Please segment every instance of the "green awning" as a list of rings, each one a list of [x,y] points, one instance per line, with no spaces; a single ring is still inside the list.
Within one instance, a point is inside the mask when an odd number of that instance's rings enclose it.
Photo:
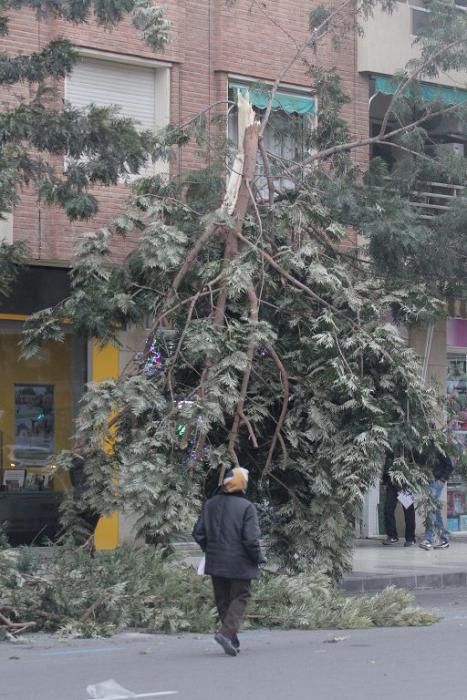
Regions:
[[[422,99],[433,102],[437,102],[450,105],[459,104],[467,104],[467,90],[426,83],[422,83],[419,87],[419,93]],[[378,75],[373,77],[375,81],[375,92],[390,95],[394,94],[400,81],[392,77]],[[409,96],[413,93],[410,87],[409,87],[404,90],[404,96]]]
[[[281,110],[288,113],[307,114],[315,114],[316,108],[316,103],[314,99],[305,95],[292,94],[287,92],[278,91],[275,96],[272,106],[272,110]],[[266,109],[270,98],[270,91],[266,89],[249,88],[247,85],[238,83],[230,83],[229,87],[235,89],[240,90],[244,96],[249,89],[249,97],[251,104],[259,109]]]

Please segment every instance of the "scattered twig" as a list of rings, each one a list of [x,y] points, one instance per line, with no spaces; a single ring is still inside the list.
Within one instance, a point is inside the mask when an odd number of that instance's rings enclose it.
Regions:
[[[243,411],[239,412],[242,423],[247,427],[253,447],[256,449],[258,448],[258,442],[250,421],[249,420],[245,415]]]
[[[256,347],[256,343],[255,339],[250,337],[247,350],[247,364],[243,376],[240,391],[233,422],[228,441],[228,451],[233,454],[238,437],[240,422],[244,416],[244,408],[247,395],[253,362],[254,354]],[[250,323],[255,324],[258,320],[258,301],[256,293],[253,287],[248,288],[248,295],[250,307]]]
[[[36,625],[35,621],[25,622],[14,622],[0,612],[0,627],[6,628],[8,632],[14,635],[18,635],[22,633],[28,629],[30,629]]]
[[[80,619],[81,623],[82,622],[86,621],[90,616],[94,614],[97,609],[101,606],[108,596],[108,591],[103,591],[96,600],[83,614]]]

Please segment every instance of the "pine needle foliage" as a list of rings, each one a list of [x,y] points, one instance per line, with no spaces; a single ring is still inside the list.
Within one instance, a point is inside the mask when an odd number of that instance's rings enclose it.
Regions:
[[[75,547],[52,550],[46,556],[33,549],[25,547],[14,553],[9,550],[0,550],[0,612],[12,622],[35,623],[31,629],[84,637],[105,636],[130,628],[152,632],[172,633],[181,632],[211,633],[217,623],[209,577],[198,577],[193,569],[174,557],[164,558],[154,548],[126,549],[101,554],[95,559]],[[255,593],[245,626],[287,629],[341,629],[432,624],[438,619],[432,612],[413,607],[414,595],[391,587],[373,597],[347,597],[332,585],[326,575],[316,573],[295,577],[266,574],[255,584]]]
[[[317,567],[336,581],[349,568],[353,529],[368,489],[376,483],[389,456],[393,481],[415,492],[426,486],[430,469],[417,463],[416,455],[428,438],[445,450],[446,437],[432,428],[442,414],[435,393],[422,379],[419,359],[402,338],[401,328],[435,318],[450,292],[465,293],[465,253],[465,214],[463,201],[432,224],[421,223],[410,205],[410,191],[427,173],[425,149],[429,121],[440,115],[439,107],[423,99],[422,78],[464,66],[467,57],[465,13],[443,11],[445,3],[433,3],[433,30],[418,39],[422,56],[402,70],[387,117],[401,125],[395,133],[383,130],[378,138],[408,156],[394,172],[377,159],[365,173],[351,158],[353,144],[341,110],[347,100],[335,71],[312,70],[309,78],[323,112],[298,162],[261,154],[258,125],[252,125],[245,160],[270,167],[267,198],[261,196],[255,177],[244,175],[233,208],[224,199],[227,145],[212,155],[210,168],[167,183],[158,178],[141,179],[134,188],[126,212],[103,228],[78,240],[72,276],[72,294],[57,307],[39,312],[26,325],[22,354],[30,358],[45,340],[63,340],[62,323],[70,320],[80,335],[103,343],[122,343],[122,327],[149,327],[146,341],[118,380],[89,385],[82,400],[76,434],[76,449],[84,459],[88,484],[85,506],[104,514],[117,508],[137,515],[139,532],[164,547],[191,524],[203,496],[213,493],[219,465],[242,464],[251,469],[252,495],[264,503],[271,551],[285,571],[299,573]],[[160,144],[185,143],[191,139],[204,149],[210,138],[201,138],[204,117],[187,126],[171,127],[160,138]],[[342,33],[348,24],[321,10],[310,19],[314,45],[329,32]],[[138,232],[139,244],[120,265],[111,261],[114,238]],[[429,160],[430,172],[446,178],[447,164],[437,152]],[[33,135],[38,107],[29,105],[21,111]],[[91,115],[105,136],[111,114],[104,112]],[[154,372],[146,371],[154,346],[162,359]],[[356,6],[355,22],[375,7],[374,2]],[[455,104],[447,112],[462,119],[466,108]],[[283,177],[294,185],[285,191],[274,186]],[[44,196],[54,202],[54,191],[46,181]],[[76,137],[74,156],[86,145]],[[63,454],[61,464],[69,467],[71,454]],[[356,248],[357,235],[365,243]]]

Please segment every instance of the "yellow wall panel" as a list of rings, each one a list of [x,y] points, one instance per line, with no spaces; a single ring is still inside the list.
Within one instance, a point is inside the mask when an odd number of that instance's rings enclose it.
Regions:
[[[95,546],[97,550],[111,550],[117,548],[119,544],[119,520],[118,513],[115,512],[108,516],[101,517],[98,523],[95,533]]]
[[[91,381],[98,382],[119,377],[119,350],[110,344],[102,347],[95,341],[92,347],[92,362]],[[115,549],[119,543],[119,518],[118,513],[113,513],[109,516],[103,517],[100,519],[95,532],[95,543],[96,549],[101,550]]]

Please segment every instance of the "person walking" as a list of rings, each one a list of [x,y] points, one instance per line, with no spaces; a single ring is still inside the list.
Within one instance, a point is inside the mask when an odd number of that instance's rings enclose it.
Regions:
[[[424,539],[419,546],[423,549],[427,550],[436,549],[444,549],[449,547],[449,533],[443,519],[441,502],[440,498],[445,485],[452,473],[453,469],[453,464],[451,459],[448,454],[443,454],[438,450],[435,456],[435,462],[433,468],[433,480],[429,486],[429,493],[431,497],[433,505],[429,508],[426,518],[426,527]],[[434,543],[435,530],[439,535],[439,541]]]
[[[205,574],[211,575],[215,601],[221,623],[221,627],[215,635],[215,640],[229,656],[236,656],[240,651],[240,644],[238,634],[251,594],[251,580],[259,577],[259,565],[265,561],[260,545],[260,532],[256,508],[245,496],[248,483],[248,471],[240,466],[226,472],[220,492],[206,502],[193,531],[193,537],[205,554]]]

